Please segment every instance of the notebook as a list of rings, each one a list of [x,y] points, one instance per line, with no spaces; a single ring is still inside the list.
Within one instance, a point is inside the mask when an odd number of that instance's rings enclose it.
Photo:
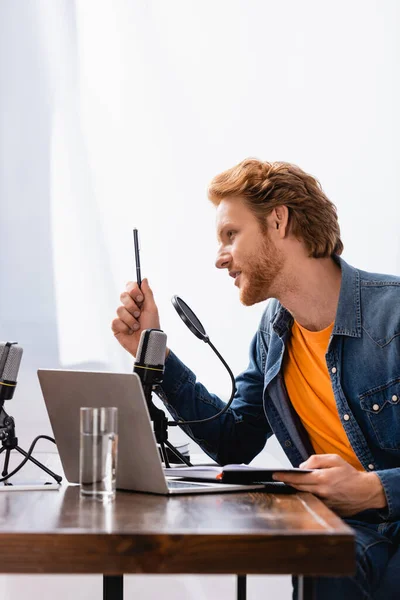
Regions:
[[[204,481],[219,481],[226,483],[247,484],[261,482],[270,483],[276,481],[271,478],[274,473],[311,473],[314,469],[286,468],[267,468],[253,467],[241,464],[232,464],[223,466],[212,466],[204,465],[189,467],[164,468],[164,473],[169,476],[178,476],[186,479]]]

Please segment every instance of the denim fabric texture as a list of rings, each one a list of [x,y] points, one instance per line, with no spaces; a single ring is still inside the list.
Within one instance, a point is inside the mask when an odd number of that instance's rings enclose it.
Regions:
[[[368,598],[380,579],[389,559],[400,568],[399,558],[393,549],[397,549],[400,514],[400,277],[366,272],[352,267],[339,257],[334,257],[341,268],[342,280],[335,322],[326,354],[326,362],[336,402],[339,417],[353,449],[365,471],[376,472],[381,480],[387,499],[387,508],[379,511],[365,511],[353,517],[357,540],[358,574],[349,583],[354,589],[342,598]],[[277,300],[271,299],[268,303],[250,347],[250,358],[248,368],[236,378],[236,394],[231,407],[221,417],[205,424],[182,426],[186,433],[198,443],[206,453],[220,464],[249,463],[263,448],[268,438],[274,433],[292,464],[296,467],[314,453],[307,433],[292,406],[285,387],[282,370],[283,359],[294,318]],[[166,362],[161,397],[174,418],[186,420],[205,419],[221,411],[225,404],[196,380],[194,373],[183,364],[171,351]],[[379,540],[375,537],[386,532],[387,536]],[[325,587],[323,598],[338,597],[328,595]],[[319,585],[325,586],[328,580],[321,579]],[[340,578],[335,584],[343,585],[344,578]],[[358,597],[354,590],[360,588]]]
[[[400,522],[376,523],[354,519],[346,519],[346,522],[355,530],[355,546],[357,570],[356,575],[352,577],[321,577],[314,580],[315,595],[318,600],[384,600],[397,600],[400,596],[400,551],[399,547],[400,535]],[[296,587],[294,586],[293,598],[297,600]]]
[[[342,272],[341,288],[335,322],[326,355],[326,361],[340,419],[355,453],[366,471],[376,471],[381,480],[387,497],[388,509],[381,512],[381,518],[388,521],[400,519],[400,277],[365,272],[348,265],[342,258],[336,257]],[[282,362],[293,319],[289,312],[276,300],[270,300],[250,347],[250,361],[247,369],[236,378],[237,391],[230,409],[220,418],[205,424],[182,427],[218,464],[248,463],[262,450],[268,438],[275,434],[292,465],[297,466],[314,453],[309,438],[291,404],[284,384]],[[171,351],[166,361],[162,397],[174,418],[190,420],[208,418],[223,408],[224,404],[216,395],[209,393],[190,370]]]

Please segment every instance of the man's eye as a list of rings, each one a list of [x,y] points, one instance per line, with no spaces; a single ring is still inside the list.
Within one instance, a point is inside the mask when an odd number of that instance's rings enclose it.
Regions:
[[[234,231],[228,231],[227,234],[228,239],[230,240],[234,237],[235,233]]]

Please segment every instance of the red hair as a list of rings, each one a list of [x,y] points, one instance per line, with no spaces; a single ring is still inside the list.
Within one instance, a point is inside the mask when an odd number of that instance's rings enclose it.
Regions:
[[[341,240],[336,208],[324,193],[318,180],[306,173],[296,165],[284,162],[262,162],[256,159],[246,159],[234,167],[214,177],[209,186],[208,195],[213,204],[217,205],[226,197],[237,197],[242,199],[257,218],[264,230],[266,216],[276,207],[284,205],[289,209],[289,231],[304,243],[311,257],[318,258],[330,257],[334,254],[342,254],[343,244]]]

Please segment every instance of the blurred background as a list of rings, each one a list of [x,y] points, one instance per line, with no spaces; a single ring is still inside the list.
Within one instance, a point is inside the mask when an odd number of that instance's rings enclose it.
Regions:
[[[143,277],[147,276],[155,294],[169,345],[196,373],[201,381],[225,400],[230,396],[230,379],[209,348],[189,333],[170,303],[171,295],[179,294],[199,316],[213,342],[237,374],[247,366],[248,346],[265,305],[243,308],[230,278],[213,267],[217,248],[213,206],[207,200],[206,189],[211,177],[250,156],[269,161],[291,161],[318,178],[338,210],[347,263],[371,271],[400,274],[399,220],[400,98],[398,77],[400,6],[397,0],[280,1],[262,0],[0,0],[0,340],[18,340],[24,349],[17,392],[6,408],[15,418],[20,445],[26,448],[37,434],[52,434],[36,375],[38,367],[130,372],[133,360],[118,345],[109,329],[126,282],[135,278],[132,227],[140,230]],[[150,599],[163,590],[172,599],[232,598],[235,590],[235,577],[133,577],[126,577],[126,593]],[[101,577],[0,576],[0,590],[3,600],[30,598],[96,598],[101,593]],[[290,577],[249,577],[248,598],[291,598]],[[286,457],[273,439],[264,450],[285,465]],[[187,438],[174,429],[170,438],[176,443]],[[45,441],[41,450],[54,450]]]

